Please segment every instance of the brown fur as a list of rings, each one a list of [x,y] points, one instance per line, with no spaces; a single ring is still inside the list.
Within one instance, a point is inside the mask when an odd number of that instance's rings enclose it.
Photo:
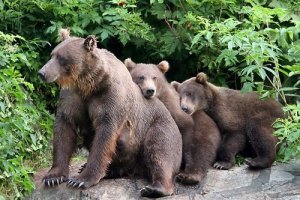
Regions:
[[[216,125],[204,112],[198,112],[197,115],[191,116],[185,113],[180,107],[180,100],[179,95],[171,85],[167,81],[164,75],[169,69],[169,65],[167,61],[162,61],[157,65],[151,64],[135,63],[129,58],[123,61],[129,70],[134,81],[140,88],[145,97],[150,99],[156,97],[163,102],[166,107],[170,112],[175,121],[178,126],[183,138],[183,153],[184,171],[176,177],[182,182],[188,184],[195,184],[201,181],[209,167],[215,162],[216,154],[220,141],[220,134]],[[147,90],[152,89],[154,90],[153,95],[148,95]]]
[[[199,73],[197,77],[189,79],[181,84],[177,83],[173,84],[180,94],[181,98],[181,106],[185,107],[187,113],[192,114],[199,110],[204,110],[210,117],[214,119],[223,134],[222,143],[219,149],[217,161],[213,166],[219,169],[228,169],[234,165],[235,161],[235,155],[242,151],[247,152],[255,152],[254,158],[247,158],[246,162],[250,167],[261,168],[270,167],[274,161],[276,156],[276,148],[277,138],[272,135],[273,130],[272,125],[276,118],[283,117],[281,106],[278,102],[270,99],[266,100],[261,100],[255,92],[243,94],[239,91],[216,86],[208,82],[205,73]],[[249,143],[252,149],[245,148]]]
[[[88,188],[96,184],[106,175],[111,163],[121,159],[122,153],[118,152],[125,143],[130,144],[125,155],[134,160],[131,165],[125,168],[135,168],[135,166],[143,166],[148,175],[152,183],[141,190],[142,196],[155,197],[170,195],[174,192],[173,178],[180,168],[182,149],[182,141],[180,133],[170,114],[160,101],[156,99],[148,100],[144,99],[139,89],[134,83],[128,71],[122,62],[117,59],[114,55],[106,50],[97,48],[94,36],[89,36],[85,39],[81,38],[68,38],[55,47],[51,54],[51,58],[39,71],[40,76],[47,82],[58,82],[62,86],[55,124],[53,146],[53,163],[51,169],[43,179],[46,185],[57,184],[68,179],[69,171],[68,167],[79,134],[84,138],[84,142],[90,151],[86,165],[79,175],[68,180],[68,185],[75,187]],[[130,140],[125,142],[121,140]]]

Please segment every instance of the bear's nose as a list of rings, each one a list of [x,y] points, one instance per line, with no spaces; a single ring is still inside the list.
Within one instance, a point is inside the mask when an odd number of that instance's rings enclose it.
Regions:
[[[147,95],[148,96],[152,96],[154,94],[155,90],[153,89],[149,89],[146,91]]]
[[[189,111],[188,107],[186,105],[182,105],[181,108],[184,112],[188,113]]]
[[[38,70],[38,74],[42,80],[45,80],[45,72],[44,72],[40,70],[39,72]]]

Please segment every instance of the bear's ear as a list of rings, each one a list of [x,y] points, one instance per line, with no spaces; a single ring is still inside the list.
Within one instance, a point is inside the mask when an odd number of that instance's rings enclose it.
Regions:
[[[178,90],[178,86],[179,88],[180,83],[176,81],[172,81],[171,83],[171,87],[172,85],[173,87],[177,92]]]
[[[201,72],[199,73],[198,73],[195,79],[196,82],[202,84],[206,84],[207,80],[207,75],[205,73]]]
[[[97,46],[97,41],[95,36],[94,35],[91,35],[87,36],[87,37],[84,42],[84,46],[86,50],[90,52],[94,50]]]
[[[129,58],[125,59],[124,63],[128,70],[130,71],[136,66],[136,62],[135,64],[131,59],[132,58]]]
[[[169,63],[166,61],[161,61],[158,65],[158,67],[162,73],[166,73],[169,69]]]
[[[70,38],[70,33],[69,29],[62,29],[64,28],[60,29],[59,34],[62,39],[62,41],[67,39]]]

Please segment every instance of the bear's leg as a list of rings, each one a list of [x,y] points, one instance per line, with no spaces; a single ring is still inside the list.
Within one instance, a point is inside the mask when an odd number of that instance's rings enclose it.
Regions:
[[[112,158],[116,150],[116,145],[119,133],[119,130],[116,130],[115,122],[110,124],[101,124],[101,126],[95,129],[95,134],[94,138],[89,155],[86,165],[82,172],[76,177],[71,177],[67,183],[69,186],[81,188],[85,189],[90,187],[96,184],[106,175],[106,171],[108,167],[112,160]]]
[[[194,184],[198,184],[204,177],[209,167],[209,162],[207,162],[207,158],[209,159],[205,153],[198,152],[198,154],[197,156],[193,155],[193,159],[186,163],[184,171],[179,173],[176,177],[177,181],[178,181],[184,184],[188,184],[190,185]],[[199,156],[202,155],[201,157]]]
[[[68,179],[69,171],[69,164],[71,156],[75,149],[76,140],[77,136],[75,132],[73,127],[63,119],[57,119],[55,123],[54,133],[53,146],[53,163],[51,168],[48,173],[43,179],[43,183],[47,186],[51,186],[57,185],[67,180]]]
[[[232,132],[228,133],[225,133],[222,140],[221,145],[218,150],[217,157],[217,162],[212,166],[217,169],[226,170],[234,166],[235,162],[235,155],[239,152],[245,147],[246,141],[246,136],[239,132]]]
[[[176,177],[177,180],[185,184],[198,184],[204,177],[210,165],[215,161],[217,149],[215,149],[211,142],[206,140],[208,138],[196,136],[196,134],[190,137],[193,140],[188,143],[185,141],[183,142],[185,147],[184,148],[186,161],[185,167],[183,172],[179,173]]]
[[[173,139],[169,137],[173,134],[162,133],[169,129],[161,125],[152,125],[146,136],[143,146],[143,155],[144,161],[150,176],[152,183],[141,190],[141,196],[154,198],[171,195],[174,193],[174,185],[173,178],[175,173],[179,170],[181,162],[182,153],[181,149],[182,145],[180,141],[178,143],[176,135]],[[178,144],[181,146],[178,149]]]
[[[257,127],[253,128],[249,131],[247,133],[251,144],[256,153],[257,157],[253,158],[246,158],[245,162],[251,167],[256,168],[266,168],[271,166],[274,161],[276,157],[276,145],[277,141],[276,137],[272,135],[272,131],[273,131],[272,127],[260,126],[262,127]]]

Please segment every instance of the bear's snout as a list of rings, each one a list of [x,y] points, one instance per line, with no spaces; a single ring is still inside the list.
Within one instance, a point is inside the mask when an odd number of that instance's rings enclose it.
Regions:
[[[44,71],[40,70],[39,69],[38,74],[43,81],[45,81],[46,80],[45,73]]]
[[[184,105],[182,105],[181,108],[185,113],[190,114],[190,110],[189,110],[188,106]]]
[[[151,88],[150,88],[145,91],[145,95],[143,95],[147,98],[152,98],[155,94],[155,90]]]
[[[146,91],[147,95],[152,96],[154,94],[155,90],[153,89],[149,89]]]

